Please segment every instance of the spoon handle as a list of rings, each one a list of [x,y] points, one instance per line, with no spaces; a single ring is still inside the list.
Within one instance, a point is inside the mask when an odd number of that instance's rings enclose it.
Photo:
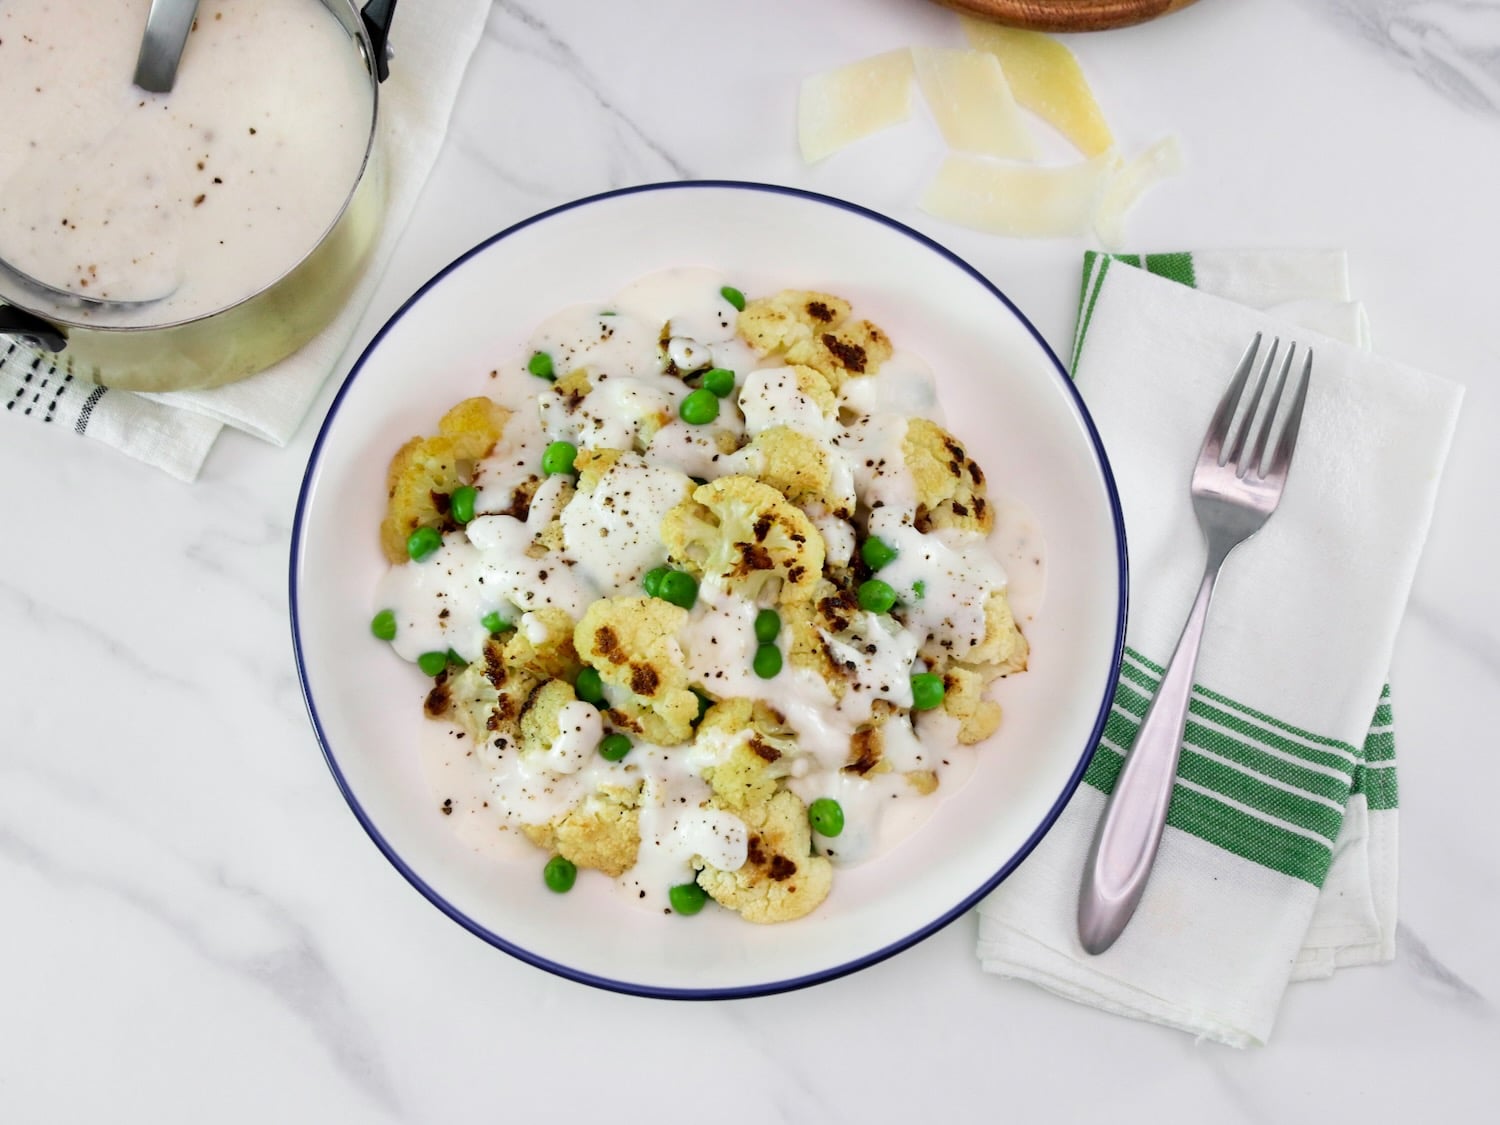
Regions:
[[[149,92],[166,93],[172,89],[182,52],[196,14],[198,0],[152,0],[133,80],[136,85]]]

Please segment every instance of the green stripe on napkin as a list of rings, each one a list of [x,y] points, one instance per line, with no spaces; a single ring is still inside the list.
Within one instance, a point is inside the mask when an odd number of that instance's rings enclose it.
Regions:
[[[1372,811],[1397,808],[1394,731],[1389,686],[1385,687],[1361,747],[1300,728],[1194,683],[1168,824],[1239,856],[1320,887],[1332,863],[1332,852],[1350,795],[1362,793]],[[1110,793],[1164,671],[1163,666],[1127,646],[1105,730],[1083,780],[1106,794]],[[1196,274],[1191,253],[1119,255],[1089,251],[1085,256],[1078,320],[1070,366],[1075,371],[1104,279],[1116,262],[1196,288]]]

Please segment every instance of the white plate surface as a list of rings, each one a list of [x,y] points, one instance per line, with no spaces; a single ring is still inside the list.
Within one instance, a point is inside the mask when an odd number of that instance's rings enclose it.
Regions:
[[[531,219],[479,246],[435,277],[391,319],[354,367],[323,425],[304,480],[292,543],[291,595],[294,641],[306,701],[329,765],[355,814],[387,857],[434,904],[480,937],[530,962],[585,982],[649,995],[719,997],[784,990],[858,969],[915,942],[963,912],[1015,866],[1048,828],[1077,784],[1108,709],[1124,633],[1125,552],[1117,498],[1094,429],[1055,357],[1021,314],[975,271],[931,241],[882,216],[825,197],[750,184],[690,183],[632,189],[585,200]],[[714,267],[751,295],[791,286],[835,292],[932,365],[949,425],[989,475],[992,494],[1018,499],[1040,522],[1046,541],[1046,593],[1036,620],[1027,626],[1032,669],[997,685],[1006,717],[971,778],[916,835],[875,862],[837,873],[832,895],[813,915],[791,924],[758,928],[716,908],[689,919],[632,908],[604,878],[585,871],[572,893],[559,897],[543,887],[540,859],[503,864],[467,852],[438,811],[416,752],[425,680],[368,634],[373,589],[385,565],[377,537],[389,456],[412,434],[430,432],[448,405],[479,392],[496,361],[517,354],[535,326],[565,305],[606,298],[638,276],[683,264]]]

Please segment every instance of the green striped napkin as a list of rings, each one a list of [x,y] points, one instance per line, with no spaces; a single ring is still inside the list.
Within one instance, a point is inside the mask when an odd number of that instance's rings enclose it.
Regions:
[[[979,956],[986,971],[1033,982],[1078,1001],[1242,1046],[1267,1041],[1286,983],[1393,956],[1396,906],[1397,794],[1394,736],[1386,672],[1462,397],[1457,386],[1370,355],[1365,312],[1350,298],[1344,254],[1300,251],[1086,256],[1072,368],[1111,459],[1121,496],[1131,557],[1131,613],[1124,661],[1108,722],[1077,795],[1037,850],[980,908]],[[1079,881],[1095,826],[1175,643],[1201,574],[1203,549],[1188,497],[1188,481],[1205,426],[1239,356],[1257,329],[1313,346],[1318,358],[1294,470],[1278,514],[1225,566],[1201,655],[1167,827],[1152,879],[1132,924],[1110,952],[1091,958],[1078,945],[1075,919]]]

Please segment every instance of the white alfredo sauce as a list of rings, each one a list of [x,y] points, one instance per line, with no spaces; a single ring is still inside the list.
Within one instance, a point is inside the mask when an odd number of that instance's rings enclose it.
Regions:
[[[818,849],[841,864],[868,860],[914,830],[973,767],[973,749],[957,745],[957,722],[941,711],[909,714],[912,674],[927,667],[917,654],[927,636],[972,644],[985,636],[984,603],[990,591],[1007,589],[1007,574],[977,535],[915,530],[916,488],[902,451],[908,416],[940,417],[930,371],[918,358],[899,353],[874,376],[846,379],[835,411],[827,414],[787,367],[766,367],[735,335],[735,309],[719,294],[725,280],[715,271],[683,268],[641,278],[603,305],[579,305],[548,320],[530,339],[521,358],[493,370],[487,392],[514,412],[494,450],[476,470],[479,515],[426,561],[392,568],[377,593],[378,608],[396,609],[398,655],[452,650],[465,660],[479,659],[488,633],[476,620],[495,609],[539,644],[547,627],[534,610],[556,606],[576,621],[596,598],[641,595],[641,577],[669,560],[659,530],[662,520],[700,481],[760,468],[747,440],[782,425],[814,437],[826,452],[853,520],[814,504],[806,509],[834,567],[846,565],[856,552],[856,522],[894,547],[899,556],[879,573],[902,597],[896,616],[857,610],[838,634],[819,629],[819,641],[840,672],[836,684],[790,660],[785,626],[776,640],[785,664],[772,680],[754,673],[756,605],[719,580],[706,580],[677,640],[689,680],[717,698],[761,700],[777,713],[798,747],[784,764],[788,785],[805,803],[831,796],[843,806],[846,827],[838,839],[815,838]],[[423,750],[428,772],[465,839],[491,852],[498,829],[548,823],[602,788],[639,790],[639,848],[635,865],[616,881],[626,897],[653,909],[667,909],[669,888],[693,880],[697,861],[730,871],[746,862],[748,830],[735,815],[707,807],[711,790],[700,774],[725,759],[753,733],[707,734],[684,746],[662,748],[638,741],[622,762],[606,762],[596,752],[607,727],[595,707],[579,702],[564,707],[558,737],[541,753],[497,740],[475,747],[451,730]],[[563,439],[584,448],[625,450],[590,488],[569,489],[569,477],[543,477],[539,462],[547,443]],[[736,372],[736,386],[711,425],[690,426],[678,417],[677,406],[709,363]],[[856,731],[876,720],[885,772],[859,775],[846,769]],[[560,390],[526,370],[527,359],[545,351],[559,380],[582,369],[592,389],[585,396]],[[923,797],[903,774],[928,770],[940,780],[938,794]],[[536,538],[556,520],[562,546],[542,552]],[[1015,548],[1040,555],[1039,535],[1027,533]],[[877,700],[899,709],[875,720]],[[627,693],[608,685],[605,697],[617,704]]]
[[[577,561],[579,572],[598,589],[614,591],[637,587],[645,572],[668,561],[658,530],[667,513],[690,493],[691,483],[682,473],[649,465],[639,456],[627,455],[601,476],[594,490],[578,493],[560,514],[566,554]]]
[[[215,312],[264,288],[308,255],[338,215],[360,174],[374,112],[369,78],[351,37],[318,0],[204,0],[185,48],[171,93],[153,95],[132,81],[150,0],[6,0],[0,7],[0,223],[0,256],[33,277],[86,298],[150,301],[135,307],[91,307],[51,302],[0,272],[0,293],[77,321],[126,326],[167,324]]]

